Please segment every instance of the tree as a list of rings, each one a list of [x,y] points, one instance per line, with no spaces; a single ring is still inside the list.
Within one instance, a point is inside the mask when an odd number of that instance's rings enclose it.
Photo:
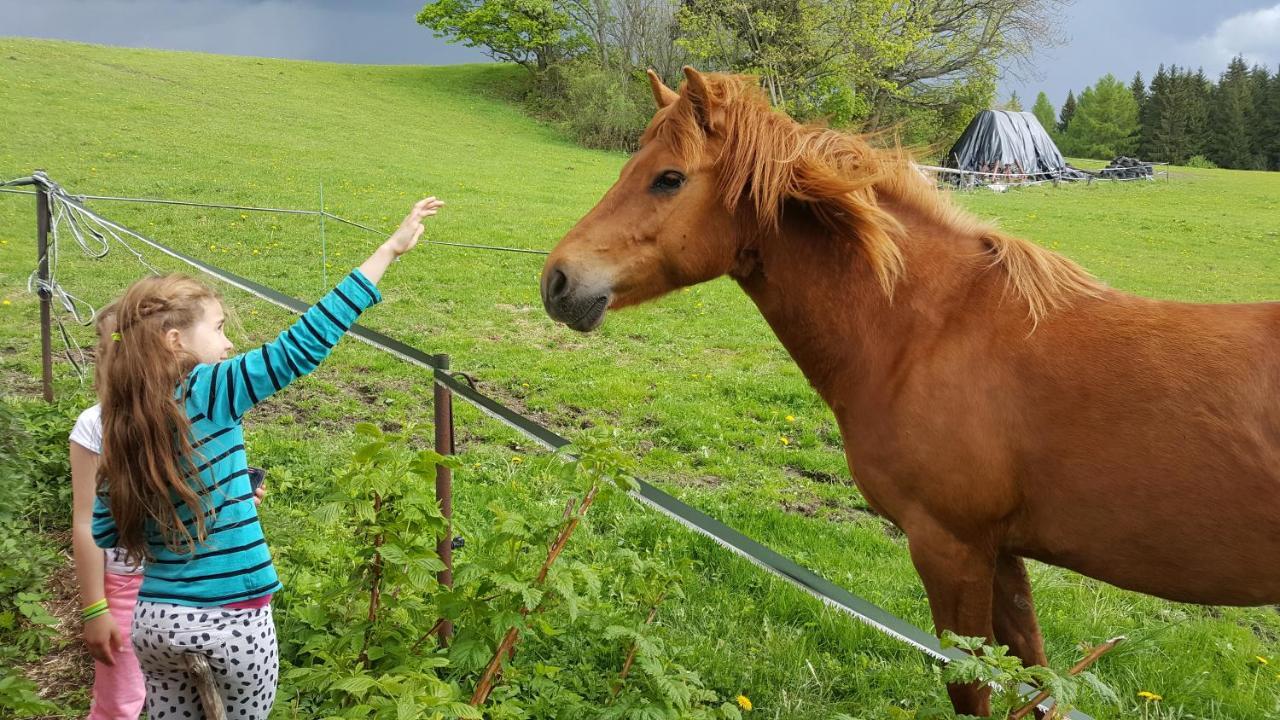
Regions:
[[[1254,161],[1254,167],[1258,169],[1271,169],[1271,143],[1280,129],[1280,109],[1272,95],[1272,77],[1266,67],[1256,66],[1250,71],[1249,77],[1250,93],[1252,101],[1252,112],[1248,120],[1250,131],[1250,146]]]
[[[1046,131],[1052,135],[1056,133],[1055,112],[1045,92],[1041,91],[1038,94],[1035,102],[1033,106],[1032,112]]]
[[[773,102],[802,118],[820,116],[841,123],[860,121],[874,127],[905,121],[908,128],[924,124],[937,136],[958,132],[976,111],[991,106],[999,65],[1021,62],[1035,49],[1060,42],[1054,16],[1065,0],[685,0],[681,12],[682,42],[706,68],[758,73]]]
[[[1268,159],[1268,168],[1274,170],[1280,170],[1280,67],[1273,76],[1269,84],[1267,99],[1264,108],[1265,115],[1270,118],[1268,136],[1269,140],[1264,147],[1264,151]]]
[[[1139,115],[1140,131],[1139,152],[1140,156],[1148,159],[1167,161],[1156,145],[1155,131],[1162,121],[1162,113],[1170,91],[1170,78],[1163,64],[1161,64],[1151,82],[1149,94],[1145,94],[1144,101],[1140,104]]]
[[[1140,116],[1147,99],[1147,93],[1145,85],[1140,72],[1136,72],[1130,84],[1129,89],[1138,107]]]
[[[1077,104],[1073,92],[1069,90],[1068,95],[1060,111],[1057,127],[1059,133],[1065,133],[1076,111]]]
[[[1067,152],[1071,154],[1104,159],[1132,153],[1136,150],[1138,137],[1138,111],[1137,104],[1127,87],[1108,73],[1092,87],[1084,89],[1074,115],[1071,119],[1064,137],[1064,145]]]
[[[1023,112],[1023,107],[1021,101],[1016,91],[1013,91],[1008,100],[999,108],[1001,109],[1016,112]]]
[[[1250,122],[1254,113],[1252,91],[1248,69],[1242,57],[1237,56],[1229,64],[1212,96],[1213,103],[1211,117],[1213,129],[1209,157],[1220,166],[1230,168],[1255,168],[1259,161],[1254,155],[1251,140]]]
[[[468,47],[482,47],[494,59],[517,63],[531,70],[545,70],[552,64],[578,56],[591,48],[592,40],[566,11],[565,4],[556,0],[437,0],[424,6],[417,16],[418,23],[430,28],[437,37],[447,37]]]

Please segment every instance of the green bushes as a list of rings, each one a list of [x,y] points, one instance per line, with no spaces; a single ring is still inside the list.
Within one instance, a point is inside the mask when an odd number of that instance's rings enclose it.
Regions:
[[[649,559],[650,553],[619,547],[602,537],[576,534],[593,502],[610,502],[628,478],[625,460],[604,441],[589,439],[578,447],[579,460],[556,456],[534,463],[520,481],[551,496],[570,492],[565,505],[533,502],[516,510],[493,502],[473,529],[461,528],[468,541],[458,554],[453,589],[439,585],[435,575],[443,566],[434,547],[445,526],[433,494],[436,465],[464,462],[427,451],[410,451],[405,437],[386,435],[371,425],[360,425],[361,444],[324,494],[310,529],[275,545],[292,560],[282,567],[288,589],[276,604],[283,677],[276,711],[287,717],[590,718],[737,718],[738,708],[705,685],[698,674],[675,661],[650,621],[663,600],[679,595],[680,567]],[[437,634],[446,617],[456,632],[445,645]],[[488,699],[474,689],[491,683]]]
[[[68,527],[71,508],[67,437],[75,417],[69,407],[32,402],[18,403],[0,400],[0,556],[5,559],[0,565],[0,716],[20,717],[59,711],[56,705],[39,697],[34,684],[20,673],[19,667],[44,656],[58,643],[57,622],[42,605],[47,600],[46,579],[61,559],[45,532]]]

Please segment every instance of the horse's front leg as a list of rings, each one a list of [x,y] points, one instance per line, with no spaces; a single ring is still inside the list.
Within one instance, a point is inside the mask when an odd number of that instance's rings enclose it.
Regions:
[[[939,635],[948,630],[960,635],[993,639],[992,611],[996,553],[975,542],[967,541],[939,526],[931,523],[923,527],[914,527],[907,531],[911,557],[927,592],[936,631]],[[962,685],[948,685],[948,693],[956,713],[983,716],[990,714],[990,688],[977,683]]]
[[[996,560],[993,606],[993,628],[996,641],[1009,647],[1012,654],[1020,658],[1025,666],[1039,665],[1047,667],[1048,663],[1044,650],[1043,639],[1034,608],[1030,582],[1023,559],[1017,556],[1003,553]],[[1044,713],[1038,709],[1034,712],[1037,720],[1044,717]]]

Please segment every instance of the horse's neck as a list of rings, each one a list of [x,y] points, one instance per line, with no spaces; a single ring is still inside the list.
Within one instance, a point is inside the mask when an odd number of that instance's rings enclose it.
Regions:
[[[971,261],[965,262],[964,254],[974,255],[981,250],[977,238],[958,237],[954,230],[908,214],[908,239],[902,242],[907,271],[889,299],[854,239],[831,237],[828,231],[806,217],[791,217],[778,235],[758,240],[758,261],[737,279],[813,386],[833,408],[857,397],[871,398],[886,390],[912,343],[919,343],[942,327],[948,315],[957,311],[974,280]]]

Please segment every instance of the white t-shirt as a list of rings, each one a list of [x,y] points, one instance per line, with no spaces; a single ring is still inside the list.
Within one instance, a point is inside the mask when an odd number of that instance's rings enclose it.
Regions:
[[[70,435],[71,441],[96,454],[101,454],[102,439],[101,404],[96,404],[81,412]],[[126,560],[126,552],[120,548],[104,550],[106,572],[127,575],[141,574],[142,570],[140,566],[133,565]]]

